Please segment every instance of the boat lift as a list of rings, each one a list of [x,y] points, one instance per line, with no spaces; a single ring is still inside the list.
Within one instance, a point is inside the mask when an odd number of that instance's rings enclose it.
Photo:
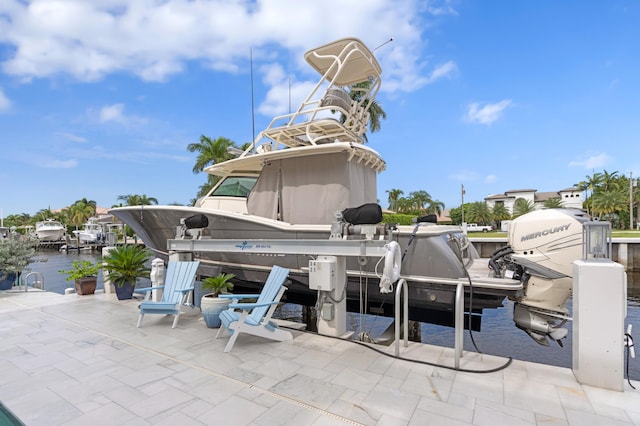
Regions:
[[[197,252],[247,253],[256,254],[306,254],[315,258],[309,261],[309,288],[318,290],[318,298],[321,302],[318,323],[318,330],[321,334],[340,337],[347,337],[346,324],[346,256],[362,258],[369,257],[379,258],[393,256],[394,251],[388,249],[389,241],[382,239],[367,239],[349,240],[335,237],[326,240],[312,239],[303,240],[277,239],[272,240],[262,239],[249,240],[219,239],[190,239],[180,238],[167,240],[167,248],[171,256],[182,258],[190,253]],[[458,281],[456,287],[455,310],[455,367],[458,368],[463,353],[464,285]],[[404,322],[404,347],[408,346],[408,292],[406,280],[395,277],[390,284],[397,282],[395,310],[396,357],[399,353],[400,299],[404,290]],[[394,264],[392,260],[384,263]]]

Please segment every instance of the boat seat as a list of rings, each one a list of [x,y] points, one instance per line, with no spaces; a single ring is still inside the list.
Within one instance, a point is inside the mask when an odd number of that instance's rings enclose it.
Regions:
[[[347,115],[351,108],[352,101],[347,92],[342,89],[338,88],[329,88],[320,103],[320,107],[335,107],[339,110],[343,110],[343,114]]]
[[[334,142],[336,140],[340,142],[351,142],[362,143],[360,136],[350,130],[337,120],[330,118],[315,120],[315,121],[277,127],[268,129],[262,132],[263,136],[288,146],[301,146],[313,144]]]

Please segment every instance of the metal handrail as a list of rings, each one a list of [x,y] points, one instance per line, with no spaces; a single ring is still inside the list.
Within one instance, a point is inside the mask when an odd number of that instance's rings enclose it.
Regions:
[[[38,284],[42,287],[39,288],[44,291],[44,275],[40,272],[38,272],[34,271],[29,273],[25,276],[21,278],[24,283],[24,291],[27,292],[29,284],[29,281],[28,281],[31,276],[34,276],[33,286],[35,289],[35,285]]]
[[[464,287],[462,283],[458,283],[456,288],[455,305],[455,310],[454,314],[455,318],[455,325],[454,360],[456,369],[460,368],[460,359],[463,355],[463,343],[464,321]]]
[[[400,329],[400,298],[403,288],[404,290],[403,318],[404,348],[408,347],[408,294],[407,283],[405,279],[401,278],[397,283],[395,298],[395,339],[396,345],[395,352],[395,356],[399,356],[400,335],[399,337]]]

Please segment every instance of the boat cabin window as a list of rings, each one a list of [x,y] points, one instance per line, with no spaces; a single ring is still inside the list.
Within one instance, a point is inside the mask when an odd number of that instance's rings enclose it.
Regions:
[[[236,176],[227,176],[220,184],[209,196],[222,196],[241,197],[246,198],[253,187],[258,177]]]

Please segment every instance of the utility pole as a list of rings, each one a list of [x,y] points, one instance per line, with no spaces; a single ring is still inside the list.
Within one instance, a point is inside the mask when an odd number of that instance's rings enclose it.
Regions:
[[[629,215],[629,224],[630,230],[633,230],[633,183],[632,172],[630,172],[629,185],[630,206]]]

